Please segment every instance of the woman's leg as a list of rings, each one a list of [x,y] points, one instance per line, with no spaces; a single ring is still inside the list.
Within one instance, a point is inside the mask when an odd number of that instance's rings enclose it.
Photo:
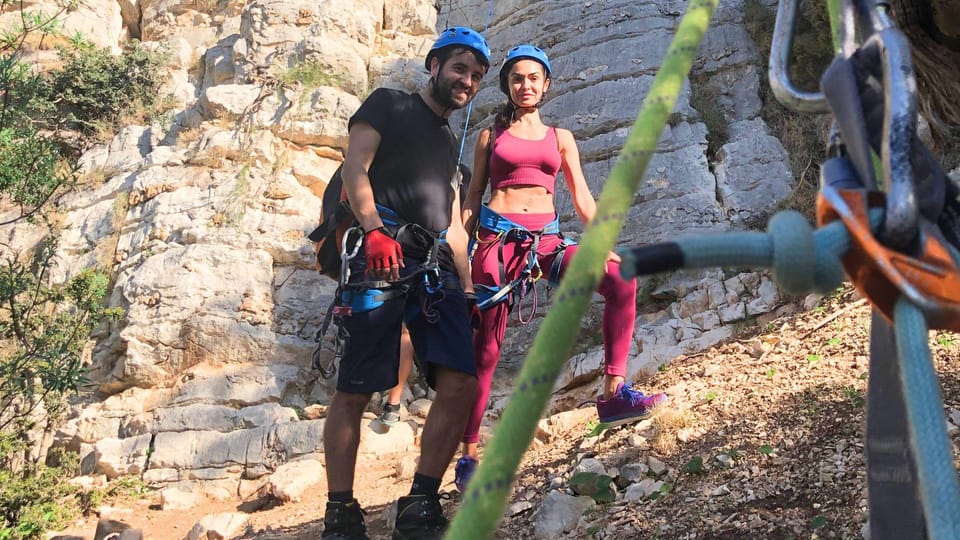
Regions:
[[[493,377],[499,358],[507,321],[509,314],[507,303],[503,302],[483,312],[481,316],[481,324],[474,337],[474,355],[477,366],[478,384],[478,389],[473,408],[463,436],[463,454],[477,458],[480,427],[484,413],[487,407],[492,384]]]
[[[601,329],[604,345],[604,377],[602,400],[608,401],[615,397],[625,382],[626,366],[635,327],[636,313],[636,279],[625,280],[620,276],[619,263],[607,261],[605,267],[605,273],[598,287],[598,291],[605,299],[605,303]],[[547,236],[540,241],[541,263],[545,271],[549,271],[556,259],[550,253],[555,252],[562,242],[558,236]],[[566,247],[560,262],[559,276],[564,274],[578,246],[574,245]],[[662,393],[644,398],[643,406],[647,408],[661,404],[667,398]]]
[[[474,336],[473,346],[478,378],[478,388],[473,409],[463,436],[463,452],[465,456],[477,457],[477,446],[481,422],[487,406],[494,372],[498,362],[509,313],[508,302],[502,302],[481,313],[480,325]],[[476,287],[501,287],[501,266],[504,266],[504,280],[508,283],[516,273],[517,252],[524,253],[518,242],[508,241],[501,243],[497,236],[487,231],[482,231],[479,237],[480,245],[474,255],[472,266],[472,278]],[[500,259],[501,251],[505,260],[502,264]]]
[[[603,399],[610,399],[625,380],[627,359],[634,333],[636,316],[636,279],[626,280],[621,277],[618,262],[607,261],[604,274],[597,291],[605,298],[605,303],[601,331],[605,348],[605,374]]]
[[[402,392],[409,378],[413,363],[413,349],[409,333],[405,325],[401,335],[400,352],[399,382],[395,387],[390,390],[388,394],[387,403],[394,405],[399,405],[402,397]]]

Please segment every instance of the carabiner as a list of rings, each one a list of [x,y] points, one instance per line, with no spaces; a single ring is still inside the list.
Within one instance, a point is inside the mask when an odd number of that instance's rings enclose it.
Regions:
[[[428,294],[433,295],[442,289],[443,283],[439,275],[439,269],[435,267],[431,269],[424,270],[423,275],[424,288]]]
[[[311,367],[319,372],[324,379],[330,379],[336,372],[336,355],[334,354],[329,360],[329,362],[324,362],[323,354],[324,350],[322,342],[319,342],[313,352],[312,357]]]
[[[887,193],[885,218],[880,235],[885,244],[904,251],[911,247],[919,233],[919,216],[917,200],[915,171],[911,159],[917,127],[917,112],[916,81],[911,61],[909,44],[903,34],[895,28],[886,28],[872,37],[864,46],[864,51],[878,55],[877,61],[882,67],[884,98],[883,141],[881,147],[881,155],[884,179],[888,181],[885,189]]]
[[[796,21],[799,8],[799,0],[779,0],[769,58],[768,76],[772,91],[777,100],[786,107],[797,112],[826,113],[830,111],[825,97],[823,93],[802,92],[791,81],[789,73],[790,59],[796,26]]]
[[[339,285],[342,287],[348,283],[351,274],[350,269],[350,261],[356,257],[363,242],[363,233],[361,227],[350,227],[345,232],[342,239],[340,252],[341,256],[341,269]],[[360,232],[360,237],[356,240],[352,250],[348,254],[347,247],[351,234]]]

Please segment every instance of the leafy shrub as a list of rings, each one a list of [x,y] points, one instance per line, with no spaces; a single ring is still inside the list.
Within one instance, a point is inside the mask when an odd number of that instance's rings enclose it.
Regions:
[[[55,251],[55,243],[47,242],[36,259],[25,261],[16,254],[11,254],[0,268],[0,301],[9,311],[0,320],[0,392],[0,430],[8,428],[27,418],[48,398],[74,390],[83,382],[82,352],[90,332],[101,320],[120,317],[120,309],[103,307],[102,302],[107,293],[109,278],[105,273],[89,269],[81,272],[64,286],[47,286],[47,271]]]
[[[117,123],[121,117],[136,108],[150,109],[157,103],[159,87],[163,83],[161,76],[162,57],[146,50],[138,42],[118,56],[114,56],[107,49],[98,49],[87,44],[71,49],[61,48],[61,54],[65,61],[63,68],[50,73],[49,82],[50,96],[58,101],[62,113],[68,121],[87,133],[91,133]]]
[[[61,465],[52,468],[42,464],[29,466],[22,471],[14,472],[8,469],[0,469],[0,540],[40,539],[46,530],[63,528],[74,518],[79,510],[79,489],[63,481],[74,475],[77,467],[76,454],[64,454],[61,458]],[[7,436],[7,443],[0,445],[9,448],[13,446]]]
[[[50,138],[33,131],[18,127],[0,128],[0,191],[26,213],[43,205],[65,182],[58,169],[60,162],[59,145]]]
[[[66,394],[77,390],[85,382],[83,354],[92,330],[103,321],[120,317],[121,310],[107,307],[104,301],[110,289],[109,275],[95,268],[80,269],[68,283],[55,284],[48,275],[56,250],[56,232],[49,211],[58,196],[76,185],[76,142],[65,139],[59,127],[76,125],[89,134],[112,124],[133,107],[153,105],[159,85],[158,59],[137,45],[117,58],[83,44],[82,40],[62,38],[51,42],[72,43],[72,49],[60,49],[67,60],[63,69],[43,75],[21,61],[27,46],[38,47],[59,28],[55,17],[24,13],[19,26],[0,33],[0,157],[0,200],[20,207],[2,226],[28,219],[47,228],[47,240],[19,251],[0,242],[0,363],[0,540],[40,538],[47,529],[63,527],[79,510],[79,491],[65,481],[76,473],[76,456],[59,456],[59,466],[50,466],[35,444],[36,437],[54,428]],[[73,0],[61,0],[60,9],[67,9]],[[6,11],[7,1],[0,0],[0,10]]]

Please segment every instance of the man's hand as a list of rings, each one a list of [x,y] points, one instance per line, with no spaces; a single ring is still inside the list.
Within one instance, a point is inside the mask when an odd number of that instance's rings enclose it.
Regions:
[[[364,241],[367,267],[366,271],[369,277],[380,280],[395,281],[399,280],[399,269],[404,266],[401,245],[384,232],[382,228],[377,228],[366,233]]]
[[[475,292],[471,291],[465,293],[468,314],[470,319],[471,328],[475,331],[480,328],[481,320],[481,312],[478,305],[478,300]]]

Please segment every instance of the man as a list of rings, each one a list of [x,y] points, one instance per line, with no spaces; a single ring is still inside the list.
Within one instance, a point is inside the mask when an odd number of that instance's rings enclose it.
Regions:
[[[373,393],[397,385],[401,326],[406,322],[420,368],[437,394],[421,436],[421,455],[410,494],[399,499],[393,539],[440,539],[447,525],[439,501],[439,485],[457,447],[478,385],[471,344],[470,312],[475,305],[468,261],[466,255],[467,236],[461,221],[459,195],[454,182],[459,144],[446,119],[455,110],[466,106],[476,94],[489,65],[489,47],[482,36],[469,28],[456,27],[444,30],[427,55],[425,65],[431,75],[428,83],[416,94],[377,88],[349,121],[349,145],[342,172],[345,191],[355,217],[364,232],[361,248],[349,267],[357,298],[374,289],[377,307],[359,306],[342,322],[350,336],[341,361],[337,389],[330,404],[323,434],[329,494],[322,539],[367,539],[362,511],[352,492],[362,415]]]

